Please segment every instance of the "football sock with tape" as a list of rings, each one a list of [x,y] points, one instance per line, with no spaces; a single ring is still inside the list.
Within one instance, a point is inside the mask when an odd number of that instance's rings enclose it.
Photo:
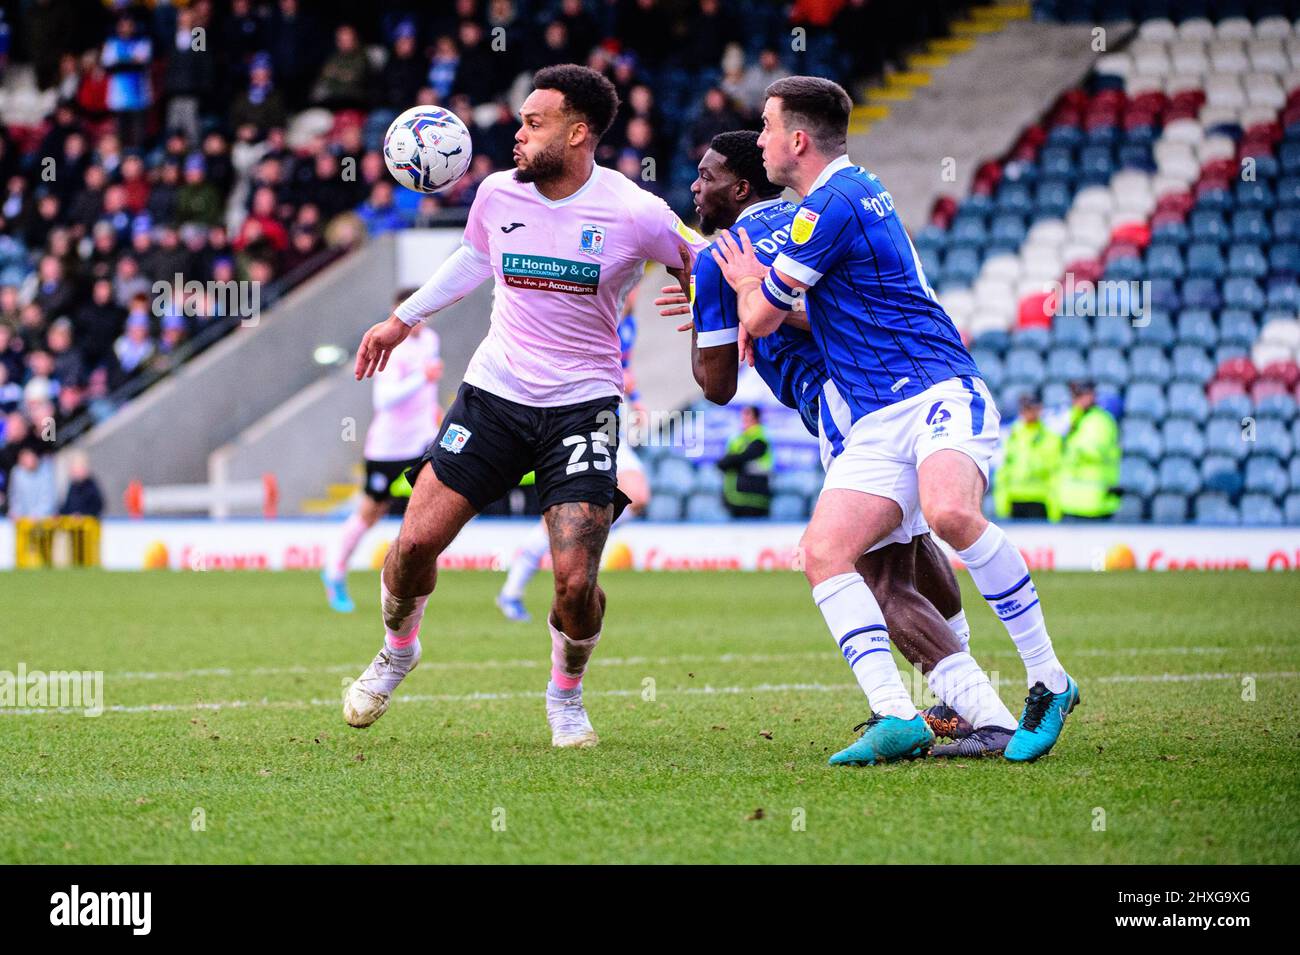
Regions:
[[[399,597],[392,594],[388,589],[381,575],[381,608],[385,629],[385,643],[390,652],[396,659],[415,652],[420,626],[429,595],[410,597]]]
[[[1018,723],[1000,698],[989,679],[969,653],[960,652],[941,659],[927,676],[928,683],[934,694],[975,728],[991,727],[1014,728]]]
[[[996,525],[990,524],[971,547],[957,552],[985,599],[1007,629],[1026,667],[1029,687],[1042,681],[1051,692],[1063,692],[1066,687],[1066,675],[1055,655],[1036,590],[1025,562],[1019,551]]]
[[[813,587],[812,595],[842,653],[867,697],[872,710],[881,715],[910,719],[917,715],[917,710],[906,688],[890,651],[890,642],[882,611],[867,585],[857,573],[844,573],[825,580]]]
[[[551,684],[559,690],[569,691],[579,687],[591,656],[602,635],[599,631],[591,637],[580,639],[574,639],[558,629],[548,615],[548,626],[552,643],[552,655]]]

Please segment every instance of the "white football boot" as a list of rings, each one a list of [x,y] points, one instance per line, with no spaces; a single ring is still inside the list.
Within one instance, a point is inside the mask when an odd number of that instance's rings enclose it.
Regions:
[[[555,696],[548,690],[546,697],[546,709],[547,717],[552,733],[552,746],[563,748],[585,748],[595,746],[599,740],[584,708],[581,695],[565,698]]]
[[[344,697],[343,714],[346,722],[357,729],[370,726],[386,712],[394,689],[418,664],[422,653],[418,640],[415,645],[415,651],[408,664],[403,660],[399,665],[386,646],[379,652],[361,676],[350,685]]]

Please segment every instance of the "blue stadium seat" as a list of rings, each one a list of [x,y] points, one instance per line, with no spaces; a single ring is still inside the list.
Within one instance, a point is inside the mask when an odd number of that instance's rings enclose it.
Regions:
[[[772,477],[771,484],[773,493],[786,493],[801,496],[806,498],[817,495],[821,490],[824,479],[824,475],[819,468],[805,470],[795,470],[779,472]]]
[[[722,493],[724,485],[724,475],[715,467],[705,465],[696,469],[693,492],[717,495]]]
[[[1205,434],[1208,453],[1223,455],[1239,460],[1245,457],[1249,449],[1248,443],[1243,440],[1241,425],[1237,421],[1213,416],[1207,424]]]
[[[1037,184],[1032,204],[1032,213],[1037,218],[1064,218],[1070,208],[1072,200],[1072,192],[1068,183],[1059,179],[1046,179]]]
[[[1159,464],[1157,472],[1160,491],[1164,493],[1171,493],[1190,496],[1202,490],[1198,467],[1190,458],[1181,456],[1166,456]]]
[[[1153,278],[1183,279],[1187,272],[1187,267],[1184,262],[1179,245],[1153,242],[1147,251],[1146,264],[1148,275]]]
[[[1196,210],[1205,210],[1223,213],[1231,210],[1234,206],[1234,200],[1230,189],[1214,186],[1207,189],[1198,196]]]
[[[1285,176],[1277,181],[1277,204],[1284,209],[1300,207],[1300,177],[1294,176]]]
[[[1154,346],[1161,349],[1171,348],[1176,340],[1176,331],[1170,316],[1165,312],[1154,311],[1133,319],[1133,340],[1136,344]]]
[[[1067,383],[1053,382],[1045,384],[1041,392],[1041,400],[1046,408],[1052,409],[1068,407],[1073,400]]]
[[[1180,220],[1170,219],[1152,227],[1152,240],[1173,243],[1186,244],[1190,239],[1190,232],[1186,223]],[[1297,227],[1300,228],[1300,216],[1297,216]]]
[[[1282,310],[1294,313],[1300,309],[1300,285],[1293,276],[1269,280],[1266,294],[1265,307],[1271,310]]]
[[[1164,524],[1180,524],[1185,522],[1187,518],[1187,499],[1182,495],[1170,493],[1161,493],[1153,497],[1151,501],[1151,518],[1153,522]]]
[[[1262,527],[1281,526],[1284,522],[1284,516],[1282,511],[1271,497],[1261,494],[1246,493],[1241,499],[1240,504],[1241,526],[1251,526]]]
[[[1065,179],[1076,178],[1079,172],[1074,160],[1071,149],[1067,147],[1053,146],[1046,146],[1040,151],[1038,165],[1044,177],[1053,177]]]
[[[1033,348],[1021,348],[1017,347],[1007,353],[1004,366],[1006,382],[1010,385],[1026,385],[1037,388],[1043,385],[1043,379],[1047,371],[1043,363],[1043,357]]]
[[[646,506],[646,519],[653,521],[679,521],[682,516],[682,502],[680,498],[674,495],[668,494],[657,488]]]
[[[1254,415],[1260,419],[1274,419],[1284,424],[1288,424],[1297,417],[1298,412],[1296,399],[1286,394],[1273,394],[1265,396],[1255,403]]]
[[[1253,181],[1238,180],[1235,187],[1235,202],[1238,208],[1245,210],[1271,210],[1275,204],[1276,198],[1271,187],[1267,181],[1257,178]]]
[[[1202,384],[1210,380],[1215,374],[1216,366],[1203,349],[1194,345],[1179,345],[1174,348],[1172,359],[1173,376],[1174,380]]]
[[[949,231],[948,245],[952,250],[961,247],[974,249],[983,246],[988,240],[988,233],[982,218],[975,216],[963,217],[959,215],[954,221]],[[950,270],[952,266],[950,261],[945,261],[945,268]]]
[[[1183,282],[1181,293],[1182,304],[1188,308],[1217,310],[1222,304],[1219,281],[1211,278],[1189,278]]]
[[[1051,331],[1053,345],[1076,349],[1086,349],[1090,343],[1092,338],[1091,329],[1086,319],[1073,316],[1061,316],[1054,319]]]
[[[715,495],[692,494],[687,500],[685,519],[692,522],[711,522],[726,521],[731,518],[720,498]]]
[[[1170,381],[1172,372],[1169,361],[1162,350],[1151,346],[1140,346],[1133,349],[1129,357],[1130,372],[1134,381],[1148,381],[1156,384],[1165,385]]]
[[[1004,214],[994,217],[990,227],[990,239],[994,242],[1006,243],[1017,249],[1025,239],[1027,230],[1024,220],[1020,215],[1012,214]]]
[[[1238,244],[1230,247],[1227,270],[1228,276],[1261,279],[1268,275],[1270,270],[1268,261],[1263,251],[1258,245],[1250,244]]]
[[[1141,457],[1155,464],[1162,456],[1164,451],[1162,438],[1155,425],[1151,421],[1140,418],[1131,418],[1126,416],[1121,425],[1121,448],[1124,455]]]
[[[1267,301],[1266,295],[1257,282],[1252,279],[1242,278],[1229,278],[1224,282],[1222,296],[1225,307],[1231,309],[1242,309],[1254,312],[1262,311],[1266,307]]]
[[[1124,494],[1120,500],[1120,506],[1113,516],[1113,520],[1118,523],[1138,523],[1146,520],[1146,513],[1145,498],[1131,494]]]
[[[783,494],[774,496],[771,503],[770,518],[775,521],[793,522],[806,520],[808,513],[807,500],[802,496],[791,494]]]
[[[1143,418],[1156,422],[1162,421],[1169,415],[1169,406],[1166,401],[1163,389],[1158,385],[1148,382],[1136,382],[1129,385],[1124,394],[1124,414],[1126,418]]]
[[[1125,456],[1121,461],[1119,486],[1125,491],[1126,496],[1133,495],[1143,499],[1151,497],[1158,489],[1158,476],[1153,466],[1143,457],[1133,457]]]
[[[1000,330],[992,330],[980,334],[973,340],[973,347],[982,350],[994,353],[1000,356],[1005,354],[1011,348],[1012,340],[1008,332]]]
[[[1284,522],[1289,525],[1300,525],[1300,493],[1292,493],[1285,496],[1283,508],[1284,518]]]
[[[972,247],[955,247],[946,252],[943,259],[942,274],[946,280],[967,286],[973,284],[977,278],[981,267],[980,253]]]
[[[1289,477],[1280,463],[1272,457],[1253,455],[1247,459],[1244,475],[1244,490],[1249,493],[1265,494],[1279,499],[1289,491]]]
[[[1249,348],[1255,343],[1259,333],[1259,328],[1251,312],[1244,310],[1224,310],[1219,316],[1219,342],[1224,345],[1234,345]]]
[[[1089,372],[1088,364],[1079,350],[1073,348],[1055,347],[1050,350],[1047,357],[1046,372],[1046,379],[1055,382],[1067,382],[1084,378],[1088,376]]]
[[[1051,343],[1051,336],[1047,329],[1040,327],[1031,327],[1018,330],[1013,337],[1013,345],[1017,347],[1034,349],[1041,353],[1046,352]]]
[[[680,458],[666,458],[660,464],[654,477],[653,482],[656,492],[685,496],[693,490],[695,483],[695,469],[690,463]]]
[[[1294,443],[1286,425],[1277,419],[1265,418],[1256,420],[1254,430],[1253,455],[1266,455],[1281,461],[1288,461],[1294,451]]]
[[[1237,461],[1233,458],[1222,455],[1210,454],[1202,461],[1200,470],[1202,483],[1206,490],[1219,492],[1232,497],[1238,496],[1242,490],[1243,478]]]
[[[1277,156],[1282,172],[1288,175],[1300,175],[1300,142],[1284,142],[1280,146]]]
[[[1194,519],[1197,524],[1220,525],[1236,525],[1240,523],[1240,518],[1236,509],[1225,495],[1215,492],[1208,492],[1200,495],[1195,499]]]
[[[1094,326],[1094,345],[1102,347],[1126,348],[1130,346],[1133,340],[1134,331],[1128,319],[1115,316],[1105,316],[1097,319]]]
[[[1028,186],[1022,183],[1014,182],[1004,182],[999,188],[996,200],[996,211],[1000,213],[1009,213],[1022,216],[1031,214],[1034,210],[1034,203]],[[1067,206],[1069,200],[1067,191]]]
[[[1146,268],[1140,258],[1132,257],[1119,257],[1112,260],[1106,265],[1103,277],[1104,281],[1126,283],[1139,281],[1146,277]]]
[[[1003,361],[996,352],[987,349],[976,348],[972,350],[972,357],[991,391],[996,392],[1000,389],[1004,382],[1005,375]]]
[[[1099,385],[1107,385],[1119,390],[1130,380],[1129,366],[1122,353],[1115,348],[1094,347],[1089,353],[1086,372]]]
[[[1171,416],[1189,419],[1202,425],[1210,416],[1209,405],[1202,387],[1198,384],[1176,381],[1170,385],[1168,396],[1169,412]]]
[[[1176,328],[1177,340],[1182,344],[1195,345],[1205,349],[1215,348],[1218,343],[1218,331],[1210,311],[1201,309],[1189,309],[1182,312],[1178,317]]]
[[[1196,242],[1224,243],[1230,239],[1230,231],[1226,221],[1221,213],[1214,211],[1202,209],[1194,209],[1191,213],[1188,221],[1191,239]]]
[[[1192,243],[1188,248],[1185,271],[1187,276],[1214,279],[1222,278],[1226,273],[1226,265],[1218,243],[1213,241],[1201,241]]]
[[[1206,450],[1205,441],[1201,429],[1196,423],[1184,418],[1171,418],[1162,425],[1161,433],[1167,455],[1180,455],[1190,459],[1198,460],[1204,456]]]
[[[1268,258],[1268,265],[1271,273],[1275,276],[1295,276],[1300,275],[1300,244],[1290,241],[1276,243],[1269,249]]]
[[[1292,492],[1300,492],[1300,454],[1291,459],[1288,471],[1289,487]]]
[[[1239,427],[1242,420],[1253,414],[1253,405],[1249,397],[1243,394],[1230,394],[1219,397],[1210,406],[1211,417],[1228,419],[1235,427]]]

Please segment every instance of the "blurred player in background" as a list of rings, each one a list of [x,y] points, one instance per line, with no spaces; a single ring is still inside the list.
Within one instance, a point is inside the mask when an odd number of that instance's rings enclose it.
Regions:
[[[506,618],[518,622],[529,622],[532,618],[522,601],[528,584],[538,571],[550,547],[550,536],[546,523],[543,519],[529,535],[512,562],[505,582],[495,602]],[[630,442],[624,438],[619,441],[616,456],[618,488],[628,499],[626,507],[611,525],[611,529],[643,513],[650,500],[650,486],[643,467]],[[618,328],[624,384],[624,402],[620,416],[623,421],[643,410],[631,363],[636,337],[635,302],[640,283],[631,289],[623,306]]]
[[[893,643],[925,677],[940,703],[921,714],[936,734],[956,741],[933,749],[935,756],[984,756],[1003,752],[1013,733],[1014,718],[969,652],[970,631],[961,604],[960,591],[948,559],[932,538],[919,512],[907,527],[899,527],[863,554],[854,567],[880,603]],[[788,313],[780,326],[766,337],[750,340],[740,325],[735,295],[708,252],[696,258],[692,279],[693,302],[673,286],[665,286],[656,302],[664,316],[691,314],[692,354],[692,370],[707,399],[726,405],[735,394],[741,353],[783,404],[799,412],[806,429],[819,439],[823,466],[828,469],[844,445],[833,420],[822,413],[822,396],[829,384],[825,363],[799,308]],[[781,188],[768,182],[755,132],[737,131],[716,135],[698,166],[698,175],[691,188],[702,230],[709,233],[744,226],[761,262],[771,262],[788,239],[796,207],[780,198]]]
[[[437,558],[472,517],[535,471],[538,496],[550,534],[555,596],[548,617],[552,666],[545,707],[554,747],[588,747],[599,742],[582,701],[583,675],[600,638],[606,598],[596,579],[611,522],[624,499],[617,488],[618,412],[624,388],[617,329],[620,305],[650,259],[682,272],[689,269],[692,248],[706,246],[662,201],[617,172],[595,165],[596,144],[613,123],[619,100],[613,84],[594,69],[568,64],[540,69],[520,112],[522,123],[515,136],[515,171],[488,175],[475,194],[461,246],[414,295],[364,335],[355,364],[358,380],[380,371],[414,326],[495,277],[491,329],[473,356],[437,439],[423,458],[397,541],[388,552],[381,580],[384,646],[344,696],[344,718],[352,726],[365,728],[385,713],[394,690],[420,660],[419,632],[427,602],[437,582]]]
[[[347,566],[361,538],[385,513],[402,514],[410,494],[410,484],[404,472],[415,467],[437,433],[440,414],[436,389],[443,370],[438,332],[416,325],[408,339],[408,344],[375,376],[372,397],[374,414],[367,432],[364,450],[365,475],[363,489],[355,510],[344,522],[321,573],[330,607],[338,612],[351,613],[355,606],[346,589]],[[394,306],[407,299],[409,291],[398,294]]]
[[[765,337],[779,328],[799,297],[805,298],[811,329],[833,386],[823,393],[822,419],[835,421],[842,442],[801,543],[813,597],[873,708],[862,736],[830,759],[834,765],[867,765],[914,757],[929,749],[935,736],[914,705],[889,651],[888,630],[878,601],[853,568],[863,552],[920,512],[955,550],[1015,643],[1027,670],[1030,696],[1004,756],[1013,761],[1033,760],[1050,751],[1080,693],[1055,656],[1036,589],[1021,552],[980,512],[991,457],[998,444],[998,413],[980,372],[929,284],[889,193],[878,178],[852,163],[846,152],[850,98],[838,84],[813,76],[780,79],[768,87],[759,142],[769,180],[795,189],[803,198],[790,226],[789,239],[770,265],[762,263],[742,229],[739,243],[723,232],[712,253],[737,296],[740,322],[752,337]]]

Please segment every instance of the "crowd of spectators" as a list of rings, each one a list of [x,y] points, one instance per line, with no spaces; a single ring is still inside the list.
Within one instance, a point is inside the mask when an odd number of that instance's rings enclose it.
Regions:
[[[786,5],[754,0],[456,0],[435,4],[397,0],[368,13],[348,5],[297,0],[102,0],[25,0],[4,11],[13,27],[7,68],[26,63],[53,107],[40,125],[0,124],[0,501],[21,446],[46,451],[67,423],[83,415],[97,421],[116,410],[115,389],[147,372],[160,373],[229,326],[217,296],[154,292],[155,285],[297,278],[368,234],[461,221],[483,177],[510,165],[517,110],[533,70],[552,62],[581,61],[609,75],[624,103],[597,156],[687,212],[695,163],[715,132],[756,124],[766,84],[795,70],[843,77],[874,68],[860,45],[836,42],[871,10],[906,27],[899,0],[798,0]],[[381,160],[382,135],[397,114],[415,103],[446,105],[470,125],[476,153],[467,176],[441,196],[421,196],[396,186]]]

